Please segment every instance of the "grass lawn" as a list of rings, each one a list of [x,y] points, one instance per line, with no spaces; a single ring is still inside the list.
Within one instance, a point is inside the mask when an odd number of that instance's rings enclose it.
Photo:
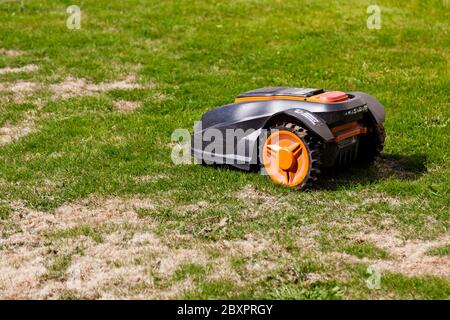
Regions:
[[[317,1],[272,1],[256,0],[210,1],[185,0],[169,1],[49,1],[24,1],[0,0],[0,298],[94,299],[99,298],[171,298],[380,299],[448,299],[450,295],[450,99],[450,6],[446,1]],[[350,91],[364,91],[378,98],[385,105],[387,140],[382,158],[369,168],[357,167],[324,175],[315,187],[303,192],[280,187],[261,174],[196,165],[174,165],[171,161],[171,133],[178,128],[190,129],[206,110],[232,101],[234,96],[249,89],[281,85],[311,87]],[[367,7],[375,2],[383,10],[380,30],[367,29]],[[68,30],[66,7],[74,4],[81,8],[81,29]],[[379,276],[379,286],[367,285]]]

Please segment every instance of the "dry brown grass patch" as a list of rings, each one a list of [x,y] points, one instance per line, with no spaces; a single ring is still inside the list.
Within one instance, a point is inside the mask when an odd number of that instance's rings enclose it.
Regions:
[[[113,102],[113,105],[117,111],[124,113],[129,113],[133,112],[138,109],[142,106],[142,103],[141,102],[133,101],[119,100]]]
[[[208,202],[203,200],[200,200],[200,201],[186,205],[180,206],[175,209],[179,212],[195,212],[202,211],[206,210],[212,206],[213,205]]]
[[[346,254],[321,252],[315,238],[321,234],[319,225],[299,227],[293,232],[298,234],[298,242],[295,249],[287,250],[275,240],[278,233],[272,234],[251,233],[240,239],[209,241],[165,229],[163,236],[159,234],[157,222],[152,218],[139,216],[140,209],[156,210],[159,206],[148,198],[135,197],[131,198],[93,198],[61,205],[52,214],[31,209],[21,202],[12,203],[13,212],[9,218],[10,222],[17,224],[15,231],[6,233],[0,244],[0,298],[59,298],[70,292],[77,296],[87,298],[175,298],[193,289],[199,279],[191,276],[175,281],[173,275],[185,264],[197,264],[205,267],[206,275],[200,281],[227,280],[240,287],[264,281],[265,277],[273,272],[284,279],[299,277],[298,273],[279,275],[280,270],[288,270],[295,258],[305,255],[334,268],[336,272],[332,276],[319,271],[301,275],[301,281],[306,285],[328,278],[345,277],[348,272],[346,264],[363,262],[384,270],[410,275],[426,275],[449,276],[449,263],[446,257],[430,257],[425,254],[430,248],[448,243],[448,236],[434,241],[400,240],[396,234],[383,234],[371,231],[354,234],[350,239],[371,243],[387,251],[390,256],[389,260],[360,259]],[[267,201],[269,195],[251,188],[240,195],[253,201]],[[204,200],[178,208],[185,211],[205,210],[212,204]],[[49,276],[49,266],[58,261],[58,257],[69,257],[67,265],[58,269],[56,275]],[[236,259],[242,259],[242,263],[235,264]],[[98,233],[101,239],[94,237]]]
[[[12,142],[33,132],[34,128],[34,124],[36,113],[33,109],[33,111],[29,112],[25,115],[23,120],[17,124],[6,124],[0,128],[0,145],[8,144]]]
[[[137,89],[144,88],[144,86],[135,82],[136,80],[135,75],[128,75],[124,80],[109,82],[104,82],[96,84],[89,82],[84,79],[80,79],[69,77],[64,81],[60,83],[50,85],[49,88],[52,93],[54,99],[67,99],[76,96],[90,96],[98,94],[98,93],[113,90],[124,90]],[[148,87],[149,85],[145,86]]]
[[[160,246],[159,240],[150,233],[144,237],[137,234],[133,235],[134,230],[151,228],[151,221],[147,221],[147,225],[142,226],[142,221],[134,211],[138,208],[149,208],[154,206],[148,199],[134,198],[130,199],[113,198],[104,200],[91,199],[85,203],[67,204],[60,207],[52,214],[30,209],[20,202],[13,203],[14,212],[10,218],[11,221],[18,224],[17,232],[1,240],[0,285],[0,298],[56,298],[66,290],[71,290],[74,282],[78,281],[80,285],[78,295],[89,297],[102,297],[104,292],[102,287],[121,278],[131,283],[139,277],[146,277],[147,273],[141,269],[145,267],[136,266],[132,260],[137,255]],[[114,224],[113,232],[105,234],[102,242],[95,241],[83,235],[66,238],[47,238],[47,234],[56,234],[79,227],[99,228]],[[72,261],[63,279],[46,279],[47,267],[55,255],[72,255]],[[119,261],[123,266],[114,268],[108,263],[112,261]],[[74,279],[74,273],[79,274],[79,278]],[[165,251],[166,247],[162,247],[160,251]]]
[[[130,75],[124,79],[119,81],[105,82],[95,84],[83,79],[68,77],[64,82],[48,85],[27,81],[17,81],[13,83],[0,83],[0,93],[5,93],[5,96],[0,97],[2,101],[9,103],[23,103],[37,91],[44,89],[49,89],[54,100],[65,99],[78,96],[97,96],[103,92],[114,90],[127,90],[145,88],[154,88],[154,83],[143,85],[136,83],[136,76]],[[31,111],[19,125],[6,125],[0,129],[0,144],[7,144],[30,133],[34,130],[33,125],[36,113]],[[132,112],[141,107],[142,103],[138,102],[120,100],[114,102],[115,108],[120,112]],[[21,68],[6,68],[0,69],[0,73],[29,72],[37,70],[38,67],[34,65],[28,65]],[[40,99],[35,102],[37,108],[42,107],[43,103]]]
[[[437,276],[450,277],[450,260],[448,257],[434,256],[428,256],[427,251],[436,246],[446,245],[450,244],[450,235],[445,235],[438,239],[429,241],[419,240],[402,240],[394,233],[384,232],[386,233],[360,233],[354,236],[355,239],[369,242],[387,251],[389,255],[393,259],[376,261],[370,264],[379,269],[402,274],[408,276],[415,276],[432,275]]]
[[[146,175],[135,177],[133,179],[134,182],[138,184],[141,183],[146,183],[155,182],[163,180],[167,180],[170,179],[170,176],[166,174],[156,174],[152,175]]]
[[[270,194],[257,189],[251,185],[247,185],[241,190],[235,193],[235,197],[242,201],[242,202],[246,204],[246,209],[242,212],[242,216],[247,219],[253,219],[258,217],[268,212],[272,211],[276,208],[278,210],[283,210],[290,209],[290,204],[286,201],[282,201],[277,197]]]
[[[26,65],[22,67],[8,67],[0,68],[0,75],[14,73],[27,73],[34,72],[38,70],[38,66],[33,64],[29,64],[31,65]]]
[[[42,85],[38,83],[26,81],[17,81],[13,83],[0,83],[0,92],[5,92],[14,95],[20,95],[29,94],[42,88]]]
[[[257,235],[249,235],[246,239],[204,242],[189,235],[181,235],[175,232],[166,235],[162,238],[155,234],[156,223],[151,219],[140,218],[137,212],[140,208],[151,209],[155,206],[151,200],[144,198],[136,198],[124,199],[120,198],[102,199],[93,198],[75,203],[68,203],[57,208],[53,214],[31,209],[18,201],[12,204],[14,211],[9,220],[19,225],[16,232],[1,239],[0,286],[0,298],[33,298],[54,299],[62,297],[68,292],[84,298],[174,298],[193,288],[194,283],[189,278],[173,283],[172,276],[177,269],[186,264],[197,264],[209,267],[208,279],[225,279],[234,281],[237,285],[254,281],[266,270],[271,270],[276,264],[262,255],[263,251],[280,252],[279,248],[269,240]],[[249,277],[243,278],[230,265],[229,260],[235,256],[242,256],[247,260]],[[58,276],[49,276],[49,267],[59,257],[70,257],[68,265]],[[88,227],[102,233],[102,238],[99,242],[89,234],[79,233],[71,234],[70,231],[82,227]],[[165,286],[159,287],[155,279],[164,279]]]
[[[23,53],[22,51],[13,49],[0,48],[0,55],[3,56],[12,57],[16,57],[22,55]]]
[[[210,279],[225,278],[234,281],[241,281],[240,276],[232,269],[227,261],[233,256],[238,255],[254,260],[257,255],[273,246],[269,240],[254,236],[239,240],[225,240],[214,243],[206,243],[187,235],[175,233],[168,234],[161,238],[154,231],[156,224],[150,219],[139,218],[138,209],[154,209],[155,206],[151,200],[144,198],[136,198],[124,199],[120,198],[102,199],[92,198],[80,202],[63,204],[53,214],[31,209],[21,202],[12,203],[14,211],[9,220],[19,225],[16,232],[1,239],[0,288],[0,298],[43,298],[48,299],[59,298],[69,291],[80,297],[89,298],[166,298],[175,297],[192,288],[193,284],[189,279],[174,283],[170,282],[171,277],[178,268],[188,263],[212,266]],[[62,256],[71,257],[66,270],[61,270],[59,277],[50,277],[48,268],[56,258]],[[76,230],[81,227],[88,227],[103,234],[100,242],[87,234],[70,234],[70,230]],[[155,275],[170,284],[165,287],[159,287],[155,282]],[[261,268],[249,269],[257,273],[270,264],[257,260]],[[211,258],[211,251],[223,253],[217,258]]]

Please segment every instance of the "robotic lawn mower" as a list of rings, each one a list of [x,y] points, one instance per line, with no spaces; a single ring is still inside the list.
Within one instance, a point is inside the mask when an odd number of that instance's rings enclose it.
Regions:
[[[336,166],[346,166],[355,162],[372,162],[382,151],[385,138],[384,124],[385,114],[383,105],[376,99],[362,92],[352,92],[330,91],[319,89],[288,87],[271,87],[249,91],[237,96],[234,103],[219,107],[204,114],[194,130],[192,152],[195,158],[205,164],[227,164],[247,171],[259,166],[274,182],[292,187],[303,188],[316,180],[321,168],[328,168]]]

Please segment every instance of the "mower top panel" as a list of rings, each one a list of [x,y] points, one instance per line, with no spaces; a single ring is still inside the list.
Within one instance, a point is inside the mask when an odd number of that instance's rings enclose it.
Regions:
[[[267,101],[268,100],[294,100],[314,102],[325,103],[335,103],[345,101],[350,98],[345,92],[337,91],[326,91],[322,89],[312,88],[288,87],[271,87],[267,88],[262,88],[246,92],[239,95],[235,98],[235,102]]]
[[[293,87],[269,87],[265,88],[261,88],[249,91],[238,95],[236,98],[252,97],[265,96],[265,97],[272,96],[289,96],[306,97],[310,97],[324,92],[324,89],[307,88]]]
[[[212,127],[221,128],[233,127],[252,128],[257,129],[262,127],[269,119],[282,113],[294,112],[294,109],[300,109],[313,114],[329,126],[350,121],[361,119],[363,114],[370,113],[376,123],[380,123],[384,122],[384,108],[376,99],[362,92],[346,92],[293,87],[270,87],[249,91],[237,96],[234,103],[226,105],[210,110],[203,115],[202,120],[203,129]],[[300,111],[293,115],[298,116]]]

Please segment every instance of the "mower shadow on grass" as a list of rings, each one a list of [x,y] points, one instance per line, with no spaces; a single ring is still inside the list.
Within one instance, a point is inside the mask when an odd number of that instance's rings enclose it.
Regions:
[[[319,180],[307,189],[312,191],[317,190],[336,190],[353,186],[356,184],[362,185],[371,184],[391,178],[399,180],[410,181],[419,179],[427,170],[426,164],[427,158],[425,154],[418,154],[407,156],[396,154],[384,154],[372,164],[355,164],[350,167],[340,167],[329,169],[324,169],[320,175]],[[220,168],[226,170],[244,172],[234,167],[229,165],[210,164],[212,165],[202,165],[207,169],[216,170]],[[258,174],[259,170],[256,165],[250,172],[254,174]]]
[[[335,190],[357,184],[361,185],[368,184],[392,178],[400,180],[410,181],[419,179],[427,170],[426,164],[427,158],[425,154],[418,154],[407,156],[396,154],[384,154],[372,164],[358,165],[354,165],[351,167],[335,168],[323,171],[320,178],[311,190]]]

